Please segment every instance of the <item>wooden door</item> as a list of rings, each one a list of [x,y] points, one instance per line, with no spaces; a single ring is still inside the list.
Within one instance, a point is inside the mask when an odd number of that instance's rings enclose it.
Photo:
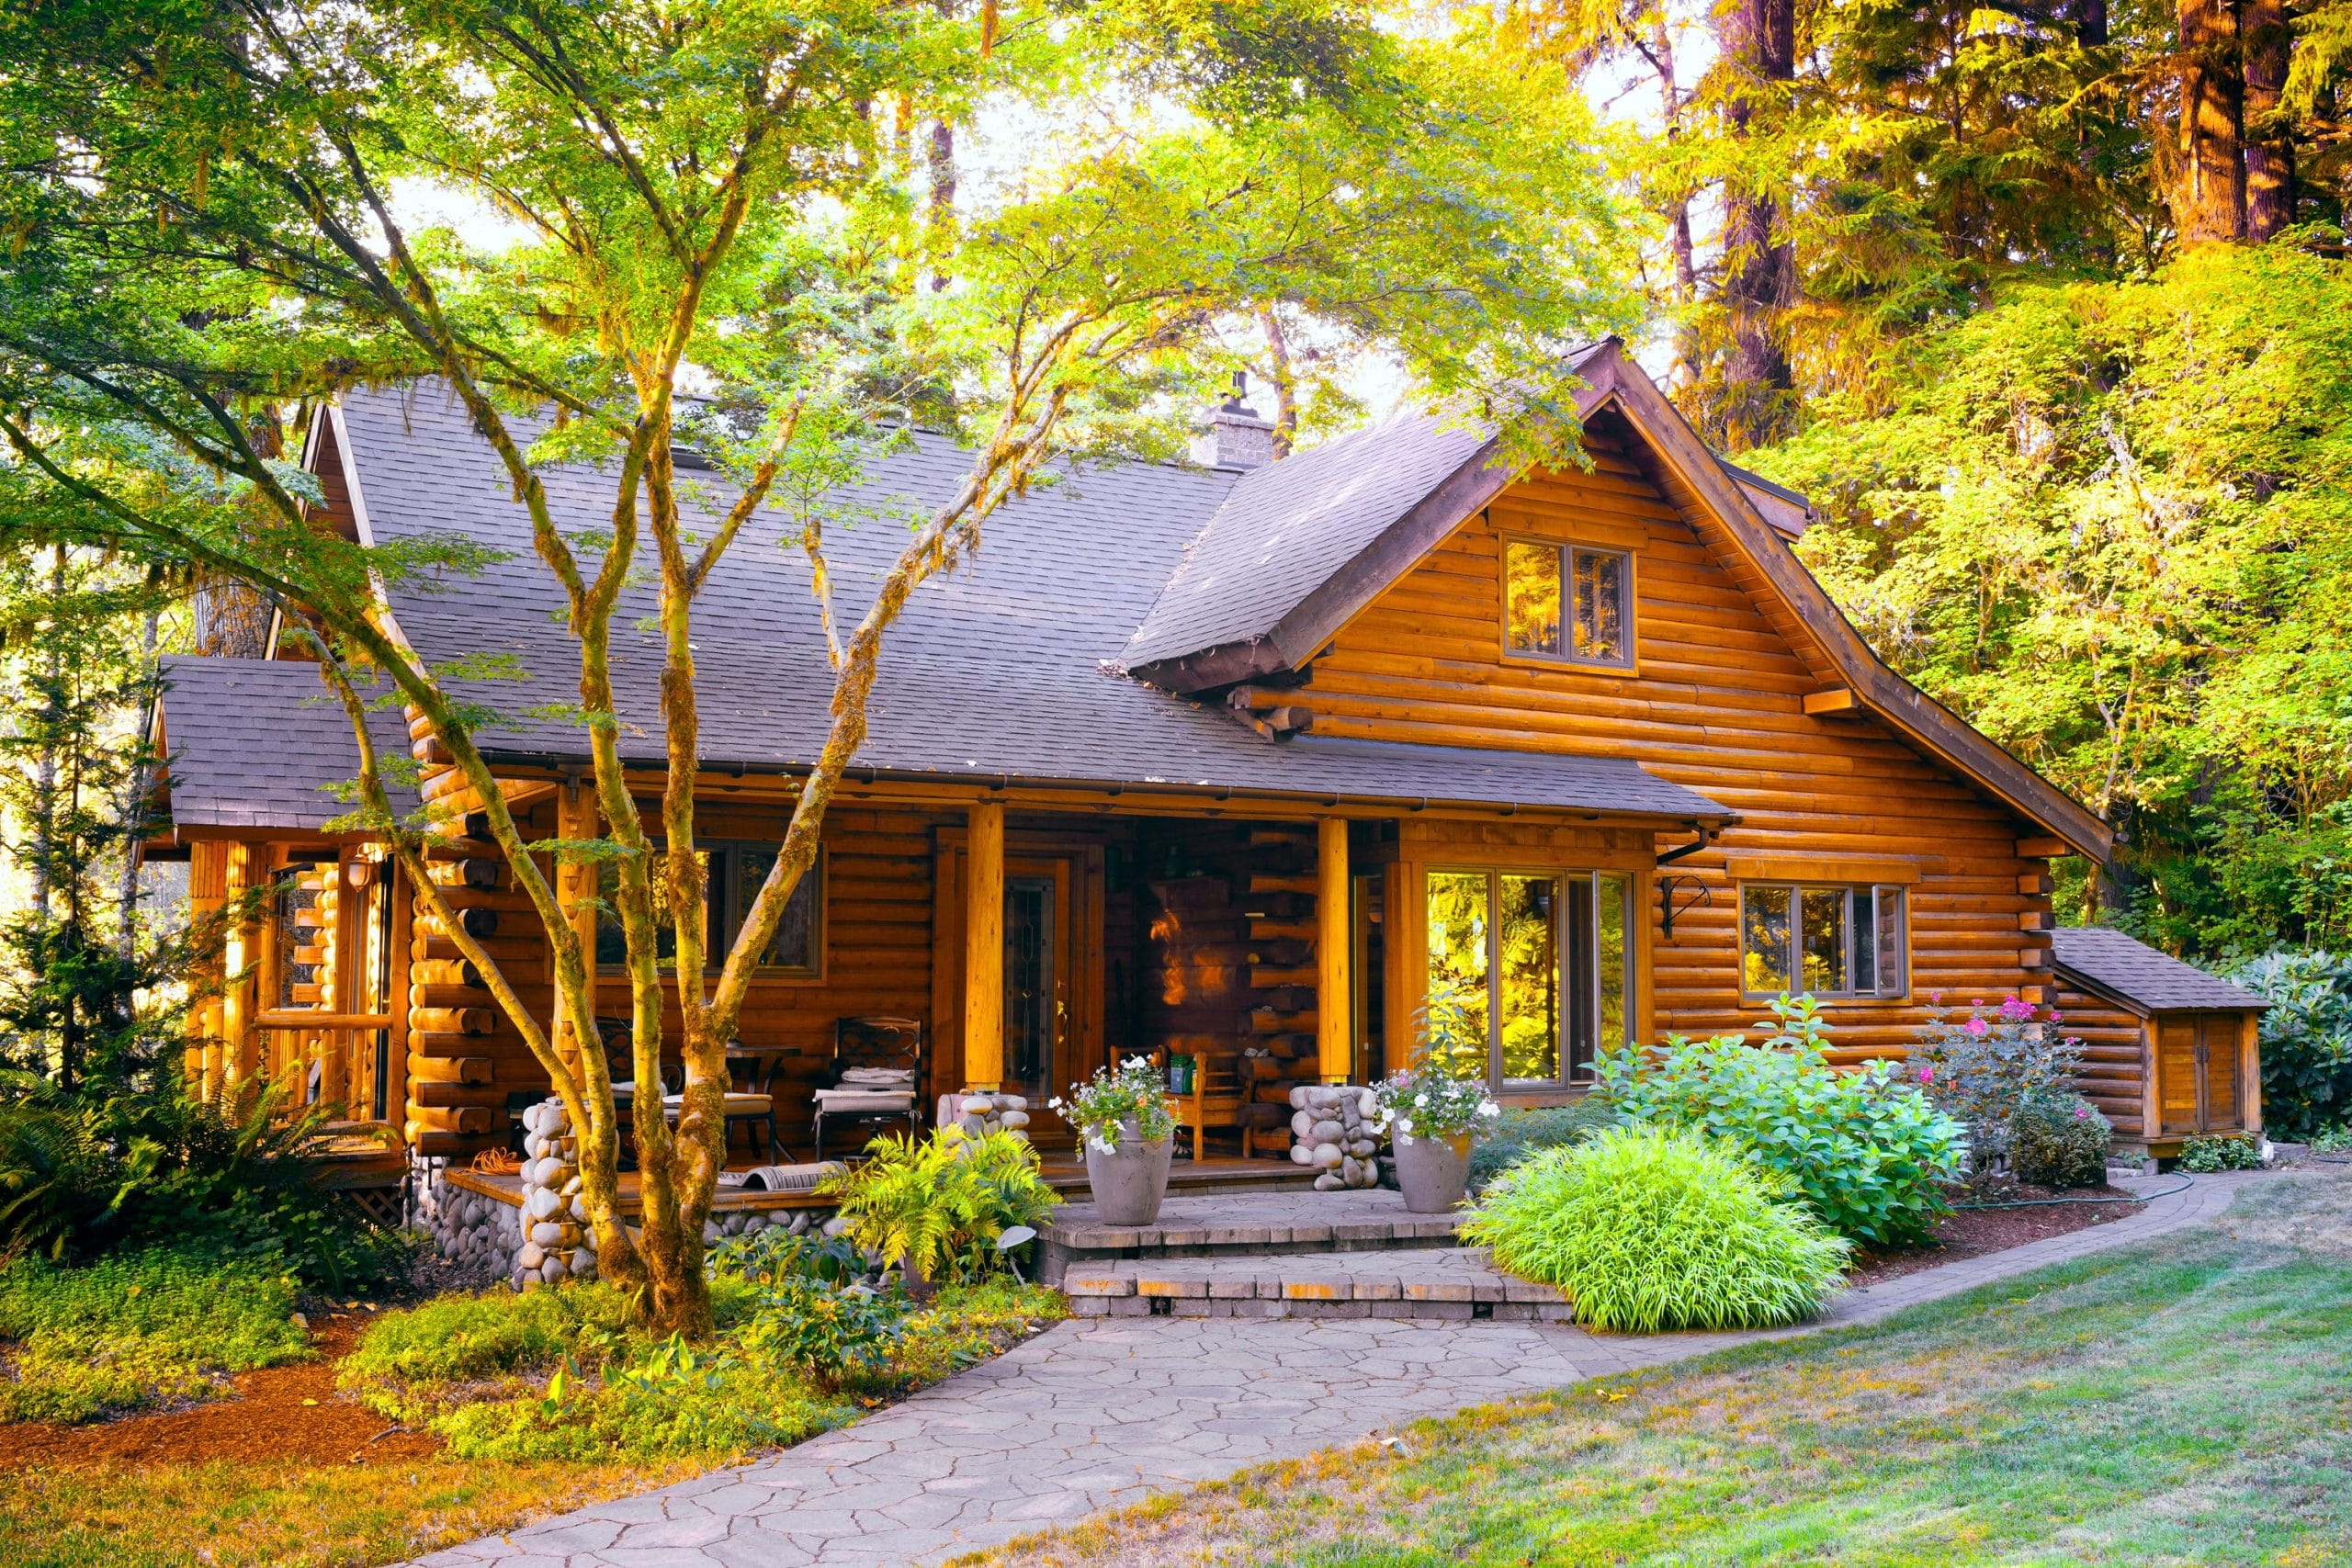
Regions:
[[[2155,1021],[2160,1132],[2166,1135],[2187,1135],[2243,1128],[2242,1087],[2239,1081],[2240,1021],[2235,1013],[2169,1014]]]
[[[1004,1088],[1030,1099],[1031,1139],[1047,1151],[1067,1152],[1075,1143],[1063,1122],[1043,1103],[1104,1062],[1103,855],[1099,844],[1063,846],[1036,842],[1044,835],[1012,834],[1006,861]],[[962,882],[967,864],[959,829],[942,832],[936,856],[933,934],[932,1017],[936,1021],[931,1094],[951,1094],[966,1084],[961,1032],[965,953]],[[1043,1020],[1042,1048],[1024,1062],[1023,1031]],[[1016,953],[1016,930],[1043,937],[1042,950]],[[1015,987],[1037,992],[1041,1006],[1015,997]]]

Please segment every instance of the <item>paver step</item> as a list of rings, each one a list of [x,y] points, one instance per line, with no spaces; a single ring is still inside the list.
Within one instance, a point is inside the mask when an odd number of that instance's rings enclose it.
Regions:
[[[1281,1254],[1268,1256],[1129,1260],[1072,1264],[1060,1281],[1075,1315],[1411,1318],[1564,1322],[1572,1312],[1559,1291],[1497,1270],[1484,1248],[1454,1247],[1409,1251]]]
[[[1397,1192],[1383,1190],[1233,1192],[1211,1197],[1170,1195],[1152,1225],[1126,1226],[1104,1224],[1091,1202],[1064,1205],[1041,1229],[1044,1249],[1042,1278],[1057,1285],[1073,1267],[1122,1260],[1242,1258],[1317,1253],[1341,1255],[1404,1249],[1444,1248],[1455,1245],[1460,1214],[1411,1214]]]

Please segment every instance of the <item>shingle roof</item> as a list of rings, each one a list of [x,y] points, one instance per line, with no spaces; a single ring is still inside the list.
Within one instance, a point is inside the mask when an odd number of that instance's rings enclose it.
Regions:
[[[358,751],[345,711],[320,681],[318,669],[309,662],[206,658],[175,658],[164,660],[165,691],[160,705],[168,752],[167,780],[174,823],[182,828],[274,828],[318,829],[354,807],[329,791],[357,778]],[[376,711],[369,723],[379,754],[406,759],[409,742],[405,721],[397,711]],[[396,809],[405,814],[417,808],[414,790],[395,785],[390,791]]]
[[[2060,971],[2150,1010],[2205,1009],[2233,1010],[2267,1007],[2264,998],[2141,942],[2120,931],[2102,927],[2059,928],[2054,931],[2053,959]]]
[[[1244,475],[1194,540],[1120,656],[1132,669],[1277,634],[1283,619],[1440,483],[1487,447],[1493,433],[1426,415],[1407,415],[1332,440]]]
[[[1130,463],[1063,474],[1000,511],[972,561],[922,586],[886,640],[858,768],[904,773],[1628,812],[1679,819],[1728,818],[1726,808],[1621,759],[1261,736],[1218,711],[1142,684],[1110,667],[1183,558],[1184,547],[1237,487],[1233,472]],[[390,602],[401,629],[428,660],[511,653],[519,679],[468,688],[504,716],[481,737],[486,750],[584,756],[582,730],[529,710],[577,702],[577,654],[555,621],[559,596],[531,553],[526,519],[494,457],[440,386],[423,383],[401,391],[353,392],[340,408],[366,526],[374,539],[458,529],[517,558],[469,579],[394,585]],[[775,523],[739,540],[697,602],[695,627],[705,766],[796,769],[811,763],[823,743],[832,682],[804,563]],[[843,606],[862,609],[906,536],[899,517],[953,489],[968,459],[945,439],[919,434],[871,465],[865,480],[829,499],[828,561]],[[659,647],[650,587],[630,590],[615,622],[614,664],[624,756],[660,764]],[[548,501],[566,529],[600,528],[610,503],[610,479],[576,466],[543,471]],[[714,490],[702,499],[703,527],[732,496]]]
[[[1509,480],[1489,423],[1457,416],[1408,414],[1322,444],[1243,477],[1201,532],[1120,655],[1122,666],[1163,679],[1169,667],[1222,649],[1265,647],[1257,661],[1265,671],[1303,665],[1342,619]],[[1569,354],[1568,368],[1579,370],[1616,347],[1611,339]],[[1414,536],[1400,547],[1383,548],[1399,530]],[[1433,513],[1423,503],[1435,498],[1451,501]]]

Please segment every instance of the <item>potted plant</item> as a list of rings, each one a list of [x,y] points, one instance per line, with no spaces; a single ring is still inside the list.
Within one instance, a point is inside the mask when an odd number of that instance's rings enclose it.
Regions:
[[[1080,1133],[1097,1212],[1106,1224],[1138,1226],[1155,1222],[1164,1198],[1170,1172],[1174,1121],[1168,1107],[1166,1079],[1146,1057],[1130,1057],[1115,1068],[1099,1068],[1089,1082],[1072,1085],[1069,1099],[1057,1098],[1048,1102]]]
[[[1465,1195],[1472,1145],[1477,1134],[1499,1112],[1499,1107],[1488,1098],[1482,1078],[1462,1076],[1444,1059],[1431,1058],[1416,1069],[1401,1072],[1374,1086],[1376,1118],[1392,1137],[1398,1182],[1408,1212],[1441,1214],[1457,1208]]]

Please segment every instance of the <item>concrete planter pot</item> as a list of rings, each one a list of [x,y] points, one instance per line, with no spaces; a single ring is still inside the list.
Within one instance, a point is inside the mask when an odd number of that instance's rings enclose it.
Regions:
[[[1106,1153],[1089,1141],[1084,1146],[1090,1188],[1101,1221],[1114,1225],[1146,1225],[1156,1221],[1167,1191],[1172,1152],[1172,1133],[1153,1140],[1144,1140],[1136,1122],[1122,1124],[1114,1151]]]
[[[1456,1209],[1465,1197],[1472,1137],[1467,1132],[1446,1137],[1414,1136],[1399,1134],[1393,1138],[1396,1178],[1408,1212],[1419,1213],[1445,1213]]]

